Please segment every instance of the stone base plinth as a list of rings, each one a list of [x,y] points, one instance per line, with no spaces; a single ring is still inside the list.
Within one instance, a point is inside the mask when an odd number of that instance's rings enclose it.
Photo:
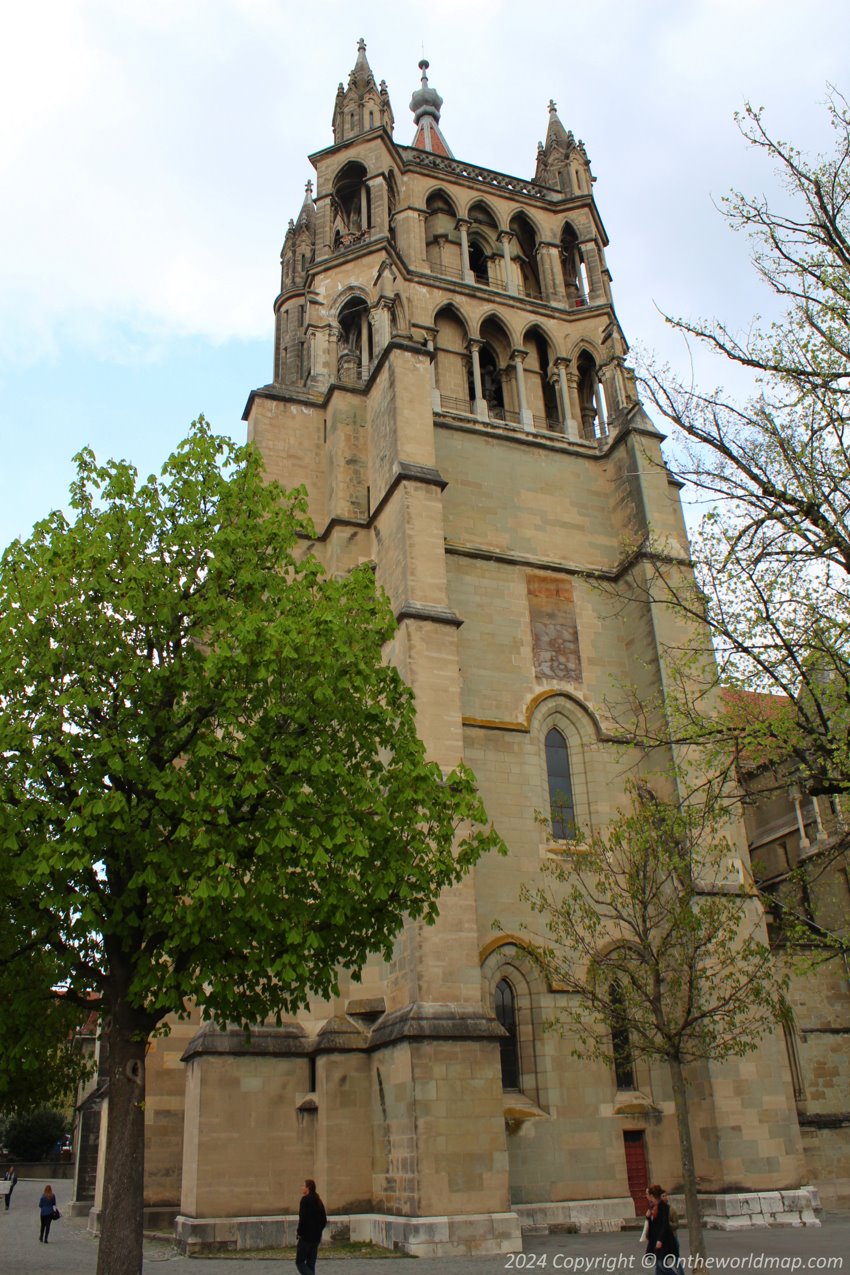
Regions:
[[[325,1238],[367,1243],[419,1257],[504,1254],[522,1251],[521,1225],[515,1212],[508,1213],[406,1218],[382,1214],[363,1214],[330,1217]],[[176,1243],[181,1252],[192,1254],[294,1246],[296,1241],[297,1217],[243,1217],[219,1219],[190,1218],[180,1215],[175,1222]]]
[[[583,1233],[619,1231],[635,1220],[634,1205],[630,1196],[605,1199],[550,1203],[518,1204],[511,1212],[427,1217],[403,1217],[377,1213],[330,1216],[325,1241],[349,1239],[420,1257],[442,1257],[481,1254],[504,1254],[522,1251],[522,1237],[570,1231]],[[806,1187],[790,1191],[711,1194],[700,1195],[704,1225],[710,1229],[735,1229],[790,1226],[819,1226],[820,1201],[816,1187]],[[191,1218],[180,1215],[174,1221],[176,1242],[181,1252],[194,1254],[295,1246],[297,1218],[293,1216]],[[683,1197],[673,1195],[671,1199],[685,1227]]]
[[[523,1235],[549,1234],[567,1231],[584,1233],[599,1232],[615,1232],[621,1230],[627,1220],[635,1215],[634,1203],[630,1197],[615,1198],[567,1202],[520,1204],[513,1206],[519,1218]]]
[[[767,1192],[710,1194],[699,1195],[705,1227],[713,1229],[733,1230],[750,1228],[820,1226],[817,1214],[822,1210],[817,1189],[811,1185],[794,1190]],[[678,1197],[672,1198],[682,1217],[684,1210],[683,1201]]]
[[[173,1205],[161,1205],[159,1206],[145,1206],[143,1213],[143,1227],[145,1232],[170,1232],[175,1224],[175,1219],[179,1211],[179,1206]],[[87,1230],[93,1234],[99,1235],[101,1228],[102,1209],[92,1207],[91,1202],[79,1202],[71,1205],[71,1216],[88,1216]]]

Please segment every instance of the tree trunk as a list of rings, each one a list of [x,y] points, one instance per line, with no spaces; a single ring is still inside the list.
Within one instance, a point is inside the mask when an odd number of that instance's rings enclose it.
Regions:
[[[96,1275],[142,1275],[143,1254],[145,1053],[151,1025],[148,1016],[132,1010],[123,994],[113,997],[113,1007],[107,1030],[109,1090],[102,1221]]]
[[[706,1256],[703,1226],[699,1206],[689,1113],[689,1103],[686,1084],[681,1063],[671,1059],[670,1068],[679,1139],[686,1212],[687,1216],[691,1265],[691,1269],[699,1271],[704,1269]]]

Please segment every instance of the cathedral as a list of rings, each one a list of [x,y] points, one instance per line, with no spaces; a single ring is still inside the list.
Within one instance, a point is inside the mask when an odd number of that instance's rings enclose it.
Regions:
[[[688,550],[677,482],[665,468],[659,433],[640,405],[615,307],[587,149],[561,122],[553,101],[531,178],[514,177],[455,158],[441,123],[442,98],[429,83],[427,60],[410,103],[412,141],[397,141],[388,86],[375,80],[361,39],[353,69],[333,102],[333,143],[309,156],[316,173],[283,243],[271,381],[250,393],[244,418],[271,476],[288,488],[304,483],[316,532],[314,550],[332,574],[369,562],[398,623],[389,654],[415,692],[420,732],[431,758],[447,768],[466,761],[509,853],[487,858],[444,898],[436,925],[408,924],[390,962],[372,959],[358,981],[343,976],[338,998],[250,1037],[189,1021],[153,1043],[148,1059],[146,1195],[151,1217],[173,1218],[183,1249],[242,1248],[291,1238],[303,1178],[315,1177],[336,1230],[413,1254],[507,1253],[521,1249],[523,1232],[620,1227],[641,1202],[648,1181],[682,1182],[671,1084],[663,1066],[638,1060],[627,1070],[573,1057],[574,1040],[546,1030],[564,995],[546,983],[523,953],[528,911],[520,895],[547,860],[569,853],[573,832],[601,830],[625,801],[625,778],[659,770],[621,738],[618,698],[633,690],[650,703],[663,689],[670,620],[644,602],[649,536],[686,569]],[[744,1058],[696,1068],[690,1080],[697,1169],[707,1217],[719,1225],[814,1221],[811,1181],[786,1040],[779,1029]],[[742,823],[732,874],[745,881],[751,862]]]

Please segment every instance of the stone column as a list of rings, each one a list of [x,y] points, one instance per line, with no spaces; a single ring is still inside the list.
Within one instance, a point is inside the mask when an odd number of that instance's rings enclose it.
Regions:
[[[572,360],[567,363],[568,369],[566,375],[568,387],[568,401],[571,409],[570,414],[576,428],[576,436],[580,438],[586,437],[578,387],[579,383],[578,373],[572,365]]]
[[[468,344],[472,362],[475,401],[474,402],[474,414],[480,419],[485,421],[489,419],[488,407],[483,395],[479,357],[479,351],[483,343],[480,339],[470,338]]]
[[[340,331],[338,325],[334,324],[329,328],[328,337],[328,362],[329,380],[334,381],[339,379],[339,345]]]
[[[360,192],[360,201],[361,229],[364,233],[369,229],[368,203],[368,195],[366,182],[361,183]]]
[[[504,264],[505,288],[512,295],[517,295],[518,290],[510,250],[510,245],[514,237],[513,232],[507,231],[500,231],[497,238],[501,244]]]
[[[316,260],[323,259],[331,255],[331,207],[329,197],[324,197],[316,200],[316,219],[315,252]]]
[[[391,334],[391,315],[393,300],[389,297],[381,297],[369,317],[373,335],[373,356],[375,360],[385,348],[389,342]]]
[[[469,262],[469,252],[468,229],[471,223],[468,219],[461,218],[456,221],[456,226],[460,233],[461,247],[461,268],[462,278],[465,283],[472,283],[472,274]]]
[[[587,270],[589,294],[587,299],[590,304],[602,304],[606,299],[604,282],[600,266],[599,253],[595,240],[583,240],[580,244],[583,259]]]
[[[364,310],[361,315],[361,375],[364,382],[368,379],[370,365],[369,352],[369,330],[370,326],[369,321],[370,315],[368,310]]]
[[[422,214],[412,209],[401,209],[396,211],[395,220],[397,246],[402,257],[411,265],[421,269],[427,267],[427,255],[425,246],[424,221]]]
[[[528,407],[525,385],[523,365],[528,352],[520,349],[514,349],[511,353],[511,358],[514,364],[520,409],[520,423],[527,430],[533,429],[533,416]]]
[[[596,418],[597,435],[601,438],[606,437],[608,432],[607,419],[607,414],[603,390],[602,383],[597,377],[594,393],[597,413]]]
[[[434,341],[436,334],[436,329],[428,329],[426,335],[426,344],[430,357],[429,375],[430,383],[432,407],[434,412],[441,412],[441,396],[436,380],[436,359]]]
[[[600,378],[604,388],[604,394],[609,416],[613,417],[624,407],[625,403],[624,383],[622,375],[622,359],[615,355],[600,371]]]
[[[572,406],[567,371],[570,363],[569,359],[563,356],[557,356],[554,361],[557,373],[561,404],[563,431],[568,438],[579,438],[580,432],[571,408]]]
[[[323,388],[328,385],[333,375],[333,367],[331,361],[331,342],[332,334],[330,325],[324,325],[311,330],[308,335],[310,364],[309,373],[309,384],[312,389]]]
[[[562,304],[566,303],[566,292],[564,284],[563,271],[561,266],[560,243],[545,240],[538,247],[538,259],[545,300],[554,300]]]
[[[363,183],[362,191],[368,186],[371,204],[372,228],[375,233],[384,234],[389,234],[388,213],[388,202],[385,177],[377,176]]]

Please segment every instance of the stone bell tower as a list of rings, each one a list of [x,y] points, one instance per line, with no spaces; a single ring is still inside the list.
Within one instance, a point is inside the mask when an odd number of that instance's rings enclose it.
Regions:
[[[565,854],[575,828],[603,828],[624,799],[624,779],[649,763],[617,738],[617,687],[635,689],[650,703],[662,687],[667,623],[641,601],[649,531],[686,569],[687,541],[676,485],[663,465],[660,436],[639,404],[614,303],[586,148],[563,127],[553,102],[532,181],[456,160],[440,128],[442,97],[429,85],[426,60],[412,102],[413,144],[395,141],[388,88],[375,82],[361,39],[347,88],[340,84],[332,112],[333,145],[310,156],[316,174],[283,245],[271,382],[251,393],[244,418],[272,476],[286,486],[306,485],[319,553],[331,573],[370,561],[399,623],[389,654],[415,692],[420,733],[432,758],[445,768],[467,761],[510,852],[485,860],[443,899],[436,925],[408,924],[389,963],[370,961],[359,983],[344,979],[338,1000],[245,1040],[204,1027],[188,1045],[181,1227],[195,1233],[204,1219],[279,1214],[307,1175],[317,1178],[330,1212],[348,1217],[352,1234],[422,1254],[515,1251],[524,1225],[616,1225],[633,1210],[641,1173],[673,1185],[680,1180],[671,1090],[663,1069],[639,1063],[627,1076],[572,1057],[571,1043],[543,1029],[560,1002],[523,955],[523,927],[532,920],[519,895],[549,857]],[[800,1144],[783,1045],[777,1037],[746,1061],[705,1068],[694,1088],[699,1165],[705,1191],[723,1192],[736,1182],[755,1192],[800,1186]],[[226,1110],[236,1112],[243,1132],[235,1144]]]

